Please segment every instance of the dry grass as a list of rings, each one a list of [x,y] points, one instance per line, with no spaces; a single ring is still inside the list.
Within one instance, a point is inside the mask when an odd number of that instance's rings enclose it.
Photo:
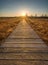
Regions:
[[[19,22],[19,18],[0,18],[0,41],[1,41],[7,37],[15,28]]]
[[[43,18],[31,18],[30,17],[29,22],[31,26],[39,35],[47,44],[48,46],[48,17],[47,19]]]
[[[39,35],[47,44],[48,42],[48,19],[40,18],[30,18],[28,19],[27,17],[27,23],[29,20],[29,22],[31,26]],[[0,18],[0,41],[4,39],[14,30],[18,23],[20,19],[21,18]]]

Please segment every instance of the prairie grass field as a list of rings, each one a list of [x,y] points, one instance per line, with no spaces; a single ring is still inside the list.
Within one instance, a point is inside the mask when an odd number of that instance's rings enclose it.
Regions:
[[[48,18],[29,18],[29,21],[28,22],[31,26],[36,32],[40,37],[41,38],[44,40],[47,45],[48,45]]]
[[[29,19],[27,16],[26,20],[30,25],[37,33],[45,42],[45,43],[48,43],[48,18],[34,18],[30,17]],[[21,19],[22,18],[16,17],[0,17],[0,41],[4,40],[6,37],[7,39],[7,37],[15,28],[18,24]],[[47,44],[47,45],[48,45],[48,44]]]
[[[0,17],[0,41],[1,41],[8,37],[8,36],[15,28],[19,22],[19,18],[13,17]]]

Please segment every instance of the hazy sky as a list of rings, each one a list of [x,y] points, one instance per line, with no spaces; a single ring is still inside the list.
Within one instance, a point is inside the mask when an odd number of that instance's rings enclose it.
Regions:
[[[14,16],[19,15],[17,16],[21,15],[21,14],[23,11],[27,13],[28,15],[32,14],[32,15],[36,14],[40,15],[43,14],[47,14],[48,16],[48,0],[0,0],[0,16]]]

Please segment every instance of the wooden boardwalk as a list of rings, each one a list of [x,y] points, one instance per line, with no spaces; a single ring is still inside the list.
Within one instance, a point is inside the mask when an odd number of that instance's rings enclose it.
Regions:
[[[0,48],[1,49],[0,52],[0,65],[28,65],[26,64],[31,65],[48,65],[48,47],[47,46],[43,41],[36,33],[25,20],[24,20],[20,21],[20,22],[16,28],[11,34],[5,41],[4,44],[3,42]]]

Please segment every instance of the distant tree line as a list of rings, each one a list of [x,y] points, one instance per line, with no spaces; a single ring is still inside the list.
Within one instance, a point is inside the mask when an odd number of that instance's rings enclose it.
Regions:
[[[45,15],[43,14],[40,16],[38,16],[36,13],[35,16],[31,15],[31,17],[44,17],[48,17],[46,13]]]

